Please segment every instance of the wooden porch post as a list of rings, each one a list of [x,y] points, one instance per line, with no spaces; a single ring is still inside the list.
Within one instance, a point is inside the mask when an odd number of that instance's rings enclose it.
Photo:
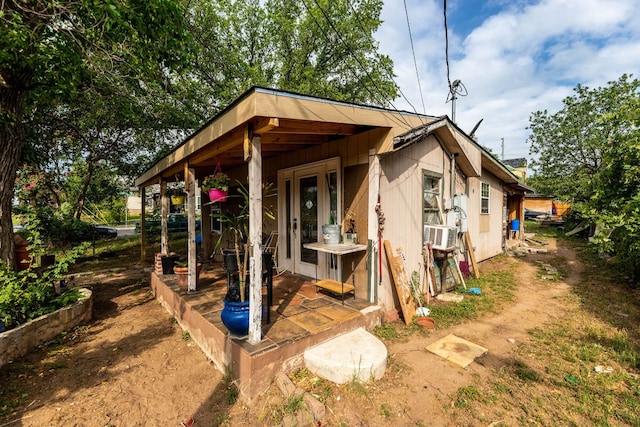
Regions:
[[[191,168],[185,168],[185,186],[187,190],[188,231],[188,265],[189,269],[188,274],[188,292],[192,292],[196,291],[197,277],[196,229],[195,210],[195,169]]]
[[[146,259],[146,226],[145,222],[146,210],[146,187],[140,187],[141,207],[140,230],[141,256],[141,260],[143,263]]]
[[[263,226],[262,221],[262,169],[261,146],[261,138],[257,136],[252,139],[251,150],[251,155],[248,166],[249,178],[249,242],[251,246],[249,251],[250,255],[249,261],[250,275],[249,316],[249,336],[248,340],[250,344],[258,344],[261,340],[262,294],[262,230]]]
[[[206,261],[212,253],[213,249],[211,230],[212,230],[211,205],[202,201],[202,191],[201,193],[201,253],[200,255],[202,260]]]
[[[168,228],[167,221],[169,210],[169,199],[166,195],[167,182],[160,177],[160,186],[161,208],[161,235],[160,254],[169,254],[168,233]]]
[[[371,304],[377,302],[378,294],[378,287],[380,283],[380,266],[378,266],[380,245],[378,244],[379,234],[379,219],[376,208],[380,191],[380,162],[375,149],[369,149],[368,195],[369,204],[368,215],[368,227],[367,231],[369,248],[371,256],[369,256],[368,276],[369,282],[368,299]]]

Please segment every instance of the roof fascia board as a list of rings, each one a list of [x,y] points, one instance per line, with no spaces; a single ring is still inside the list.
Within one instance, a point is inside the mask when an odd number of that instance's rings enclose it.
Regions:
[[[256,93],[252,91],[242,96],[238,101],[233,103],[231,108],[227,108],[186,140],[179,146],[166,156],[158,161],[134,182],[138,186],[154,181],[154,177],[160,175],[177,163],[184,162],[192,154],[201,149],[211,142],[230,132],[255,116]]]
[[[449,119],[445,116],[436,121],[427,124],[411,130],[394,138],[394,144],[395,150],[399,150],[411,144],[419,142],[430,135],[434,135],[445,150],[448,155],[455,154],[459,155],[456,159],[457,166],[468,176],[473,176],[477,177],[481,175],[481,154],[476,148],[476,143],[469,138],[461,131],[451,126]]]
[[[255,117],[275,117],[291,119],[332,122],[374,127],[395,128],[399,131],[411,129],[435,118],[429,116],[375,107],[353,104],[257,87],[253,87],[209,121],[166,156],[159,160],[140,176],[135,182],[137,186],[155,183],[157,176],[161,175],[178,163],[187,160],[189,155]],[[376,148],[380,153],[392,148],[393,144],[392,136],[394,132],[389,132]]]

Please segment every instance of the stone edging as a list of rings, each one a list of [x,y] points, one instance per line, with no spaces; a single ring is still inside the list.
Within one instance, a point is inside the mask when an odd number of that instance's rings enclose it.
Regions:
[[[76,326],[89,321],[92,316],[92,290],[80,287],[79,291],[84,295],[75,303],[39,317],[0,334],[0,367],[26,354],[38,346],[54,338],[59,334]]]

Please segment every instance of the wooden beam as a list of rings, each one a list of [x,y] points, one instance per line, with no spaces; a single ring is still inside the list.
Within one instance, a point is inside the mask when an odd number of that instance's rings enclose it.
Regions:
[[[197,165],[202,162],[216,157],[237,146],[242,145],[244,136],[244,128],[238,128],[232,132],[208,144],[205,149],[199,151],[191,155],[190,162],[193,165]]]
[[[189,174],[189,164],[188,160],[186,161],[185,161],[183,166],[184,168],[184,188],[186,192],[189,192],[190,188],[190,183],[188,178]]]
[[[248,167],[249,212],[249,234],[250,256],[249,260],[250,282],[249,309],[249,336],[248,340],[250,344],[258,344],[262,339],[262,230],[263,226],[262,221],[262,169],[261,138],[257,136],[253,138],[251,146],[252,152]]]
[[[166,181],[160,177],[160,184],[161,206],[161,238],[160,253],[168,255],[169,251],[168,226],[167,221],[169,211],[169,197],[166,195],[167,181]]]
[[[197,264],[196,241],[196,221],[195,217],[196,213],[195,192],[195,171],[191,168],[185,168],[185,188],[188,183],[189,189],[187,195],[187,210],[188,216],[187,220],[188,236],[188,292],[195,292],[197,287]]]
[[[388,240],[384,240],[384,246],[389,266],[389,270],[396,289],[398,298],[400,302],[404,320],[407,325],[411,323],[416,313],[415,303],[411,291],[411,286],[407,272],[404,266],[404,262],[401,256],[394,256],[392,251],[390,242]]]
[[[140,234],[141,260],[142,262],[146,261],[146,223],[145,218],[146,214],[145,210],[146,204],[146,189],[145,185],[140,187],[141,203]]]
[[[252,152],[251,144],[252,132],[251,124],[250,123],[245,126],[243,140],[243,157],[245,161],[247,161],[251,158]]]
[[[468,231],[464,233],[465,237],[465,242],[467,253],[469,254],[469,258],[471,262],[474,275],[475,278],[478,279],[480,278],[480,273],[477,266],[475,256],[474,249],[471,240],[470,234]]]
[[[253,130],[254,129],[253,133],[257,135],[261,135],[270,131],[275,128],[279,127],[279,118],[260,118],[254,122]]]
[[[309,121],[280,120],[277,128],[272,129],[269,133],[272,134],[313,134],[336,135],[351,135],[357,132],[360,126],[346,124]]]

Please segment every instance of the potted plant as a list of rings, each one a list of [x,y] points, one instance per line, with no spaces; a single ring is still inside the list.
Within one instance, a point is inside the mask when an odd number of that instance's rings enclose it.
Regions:
[[[184,184],[181,182],[176,182],[167,187],[165,194],[166,196],[171,198],[171,203],[174,205],[183,205],[185,196]]]
[[[179,255],[172,252],[168,254],[160,254],[160,258],[162,270],[162,274],[174,274],[173,270],[176,262],[179,260]]]
[[[225,202],[227,199],[229,187],[229,179],[228,175],[222,172],[215,172],[215,173],[204,177],[202,181],[202,186],[203,190],[207,191],[211,202]]]
[[[188,277],[189,267],[187,261],[174,261],[173,271],[176,276],[178,283],[178,287],[182,290],[188,290]],[[196,268],[196,281],[198,280],[202,267],[202,263],[197,261]]]
[[[246,256],[248,244],[249,202],[248,189],[240,183],[238,190],[239,194],[242,199],[237,211],[227,210],[214,215],[224,225],[225,231],[219,238],[216,244],[216,251],[220,246],[226,233],[231,233],[233,241],[233,250],[224,253],[223,266],[229,273],[237,273],[237,282],[228,283],[228,291],[224,299],[224,307],[221,313],[221,319],[229,331],[236,335],[242,336],[247,335],[249,326],[249,302],[247,297],[248,271],[248,256]],[[267,182],[263,187],[263,198],[275,196],[275,185]],[[264,204],[264,215],[272,219],[276,219],[271,206]],[[232,281],[235,274],[228,274],[228,280]],[[266,260],[263,254],[263,262],[272,262],[270,258]]]
[[[343,243],[348,244],[358,244],[358,238],[356,228],[356,221],[355,214],[349,209],[347,209],[342,225],[343,229]]]

